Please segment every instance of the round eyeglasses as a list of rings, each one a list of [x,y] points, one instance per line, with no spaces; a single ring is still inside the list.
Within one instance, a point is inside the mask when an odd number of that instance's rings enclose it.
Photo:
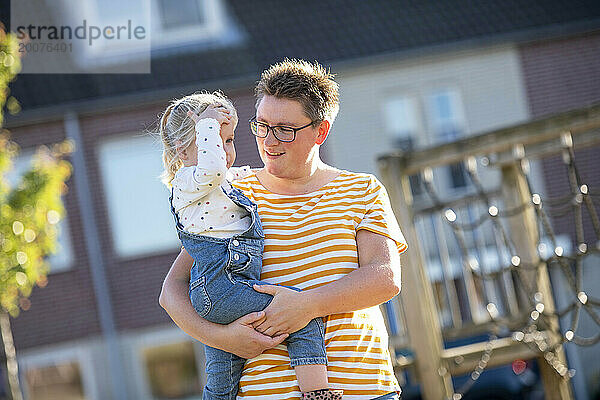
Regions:
[[[262,122],[257,121],[255,116],[249,120],[251,131],[251,133],[257,137],[262,138],[266,138],[270,129],[273,133],[274,137],[278,140],[282,142],[294,142],[297,132],[310,126],[316,122],[314,120],[308,124],[298,128],[294,128],[287,126],[271,126]]]

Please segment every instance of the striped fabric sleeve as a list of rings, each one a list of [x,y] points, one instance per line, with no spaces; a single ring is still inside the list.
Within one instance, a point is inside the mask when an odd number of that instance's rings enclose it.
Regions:
[[[379,182],[375,176],[369,175],[369,180],[364,199],[366,212],[363,218],[358,225],[356,230],[365,229],[385,236],[395,241],[398,248],[399,253],[405,252],[408,246],[392,210],[390,201],[385,187]]]

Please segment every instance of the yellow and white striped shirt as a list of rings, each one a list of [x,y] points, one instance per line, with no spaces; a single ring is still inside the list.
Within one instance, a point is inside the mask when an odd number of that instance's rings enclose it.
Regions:
[[[356,240],[357,230],[364,229],[389,237],[397,243],[399,252],[403,252],[407,246],[393,214],[386,191],[373,175],[342,171],[339,176],[315,192],[299,195],[284,195],[271,193],[262,186],[254,174],[233,183],[256,203],[264,226],[265,242],[263,268],[261,278],[269,283],[293,286],[305,290],[325,285],[342,277],[359,267]],[[331,388],[344,389],[344,400],[367,400],[399,389],[392,367],[388,347],[388,337],[379,306],[367,309],[325,317],[325,342],[328,359],[328,376]],[[300,393],[285,345],[280,345],[246,362],[237,399],[283,400],[300,398]]]

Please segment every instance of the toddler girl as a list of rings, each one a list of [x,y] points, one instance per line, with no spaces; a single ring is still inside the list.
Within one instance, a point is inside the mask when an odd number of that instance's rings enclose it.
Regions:
[[[194,260],[190,276],[189,296],[192,304],[200,316],[214,323],[228,324],[246,314],[262,310],[271,302],[273,296],[255,291],[252,285],[260,283],[264,236],[256,205],[230,184],[230,180],[243,178],[251,174],[250,167],[230,168],[235,160],[234,131],[237,124],[237,114],[231,102],[221,92],[194,94],[172,102],[161,117],[160,132],[164,147],[163,158],[165,169],[163,180],[171,189],[170,203],[178,234],[183,246]],[[304,399],[342,399],[342,390],[327,390],[326,354],[324,344],[324,327],[321,318],[315,318],[304,328],[289,335],[287,339],[288,350]],[[205,345],[207,382],[203,399],[235,399],[245,359]]]

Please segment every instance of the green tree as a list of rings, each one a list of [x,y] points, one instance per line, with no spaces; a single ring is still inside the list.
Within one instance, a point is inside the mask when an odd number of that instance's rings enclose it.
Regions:
[[[3,129],[0,133],[0,330],[4,347],[9,385],[13,400],[21,400],[22,396],[19,383],[17,363],[10,323],[10,316],[16,317],[22,308],[28,308],[28,297],[35,285],[46,286],[48,269],[47,256],[56,250],[57,242],[57,225],[64,212],[61,196],[66,192],[65,182],[71,174],[71,166],[63,157],[72,151],[71,142],[64,142],[48,147],[44,146],[40,147],[33,158],[30,168],[15,185],[9,185],[5,176],[13,169],[13,161],[18,153],[18,146],[9,139],[7,130]],[[20,61],[17,40],[0,27],[0,124],[3,128],[4,107],[10,112],[18,112],[19,105],[16,99],[10,95],[8,85],[16,76],[20,68]]]

